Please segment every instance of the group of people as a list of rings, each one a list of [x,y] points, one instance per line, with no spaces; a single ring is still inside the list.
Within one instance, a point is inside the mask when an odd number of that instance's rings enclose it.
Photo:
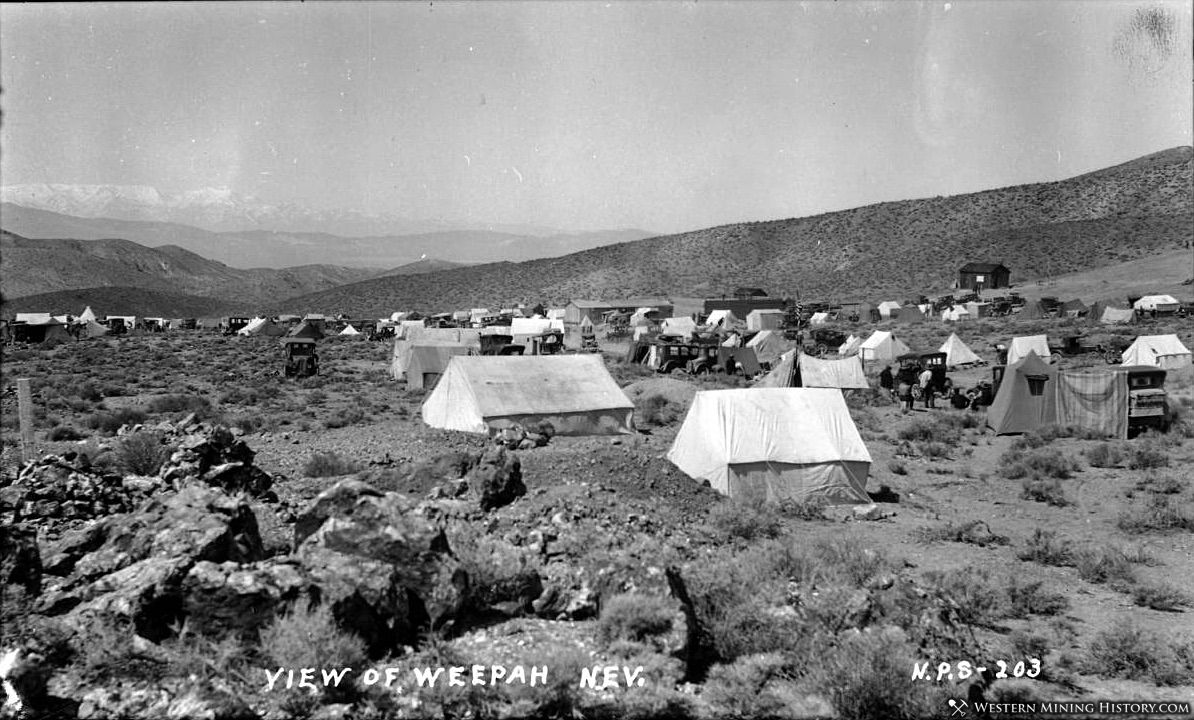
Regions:
[[[925,409],[935,408],[938,392],[947,399],[955,409],[975,408],[974,398],[954,387],[951,379],[947,375],[939,387],[933,380],[933,373],[929,368],[916,365],[905,365],[894,374],[891,367],[886,365],[879,375],[880,388],[895,401],[902,402],[904,412],[912,412],[915,400],[914,388],[918,390]]]

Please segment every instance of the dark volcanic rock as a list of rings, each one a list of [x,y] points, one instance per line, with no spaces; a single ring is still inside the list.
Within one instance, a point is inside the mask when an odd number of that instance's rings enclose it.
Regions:
[[[33,528],[17,525],[8,526],[0,525],[0,581],[6,586],[15,586],[29,598],[35,597],[41,593],[43,566],[37,542],[37,533]]]
[[[354,478],[346,478],[320,493],[298,517],[294,527],[294,549],[298,548],[304,540],[319,529],[329,517],[350,513],[361,497],[380,498],[384,494],[368,484]]]
[[[210,637],[234,635],[253,639],[259,630],[273,620],[284,607],[304,596],[309,597],[315,594],[308,573],[295,563],[270,561],[252,564],[200,562],[191,567],[182,583],[183,607],[189,629]]]
[[[481,509],[486,511],[498,508],[508,504],[526,494],[527,489],[522,479],[521,466],[518,457],[501,446],[493,446],[484,453],[479,463],[467,476],[469,488],[478,495]]]

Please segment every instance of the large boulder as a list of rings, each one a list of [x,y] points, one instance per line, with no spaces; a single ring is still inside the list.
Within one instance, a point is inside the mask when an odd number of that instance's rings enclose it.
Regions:
[[[170,625],[181,617],[183,610],[183,581],[196,562],[254,562],[265,557],[253,514],[246,502],[232,498],[217,490],[202,486],[190,486],[177,493],[152,500],[136,512],[120,518],[113,518],[69,539],[69,547],[57,549],[65,559],[55,557],[56,567],[74,566],[67,578],[42,596],[40,610],[47,615],[67,614],[72,626],[83,628],[89,615],[108,614],[131,620],[142,637],[155,641],[168,637]],[[75,560],[75,555],[89,547],[95,548]]]
[[[232,494],[243,492],[255,497],[272,499],[272,476],[252,464],[256,454],[243,440],[236,437],[227,428],[219,426],[212,428],[201,426],[196,431],[179,438],[178,448],[162,466],[158,474],[162,479],[177,486],[194,479],[220,488]]]
[[[304,540],[319,529],[329,517],[338,515],[342,516],[350,513],[360,498],[365,497],[381,498],[383,493],[363,481],[351,477],[340,481],[320,493],[298,516],[294,525],[294,548],[297,550]]]
[[[43,566],[37,542],[37,533],[33,528],[20,525],[0,525],[0,582],[4,587],[0,592],[9,593],[15,590],[30,599],[41,593]]]
[[[96,470],[82,457],[72,451],[61,456],[49,454],[37,461],[24,464],[14,484],[0,490],[0,518],[6,523],[21,521],[42,523],[52,521],[84,521],[130,511],[150,497],[155,488],[152,483],[136,482],[135,478],[124,478],[120,474]]]
[[[260,563],[246,564],[233,562],[217,563],[201,561],[190,568],[182,582],[183,612],[186,616],[189,630],[213,638],[239,636],[251,640],[283,610],[302,597],[311,597],[317,593],[308,573],[295,562],[268,560]]]
[[[517,455],[507,451],[505,447],[495,445],[486,450],[477,466],[472,469],[466,478],[470,489],[477,496],[481,509],[487,511],[504,506],[526,494],[527,489],[522,479],[521,466]]]

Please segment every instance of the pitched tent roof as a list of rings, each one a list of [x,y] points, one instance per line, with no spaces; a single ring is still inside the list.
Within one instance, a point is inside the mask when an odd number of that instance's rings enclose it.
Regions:
[[[858,353],[863,341],[861,337],[850,334],[845,341],[838,349],[838,354],[842,356],[854,355]]]
[[[939,352],[945,352],[947,356],[946,363],[949,366],[955,366],[978,363],[981,363],[981,358],[976,354],[958,337],[956,333],[952,333],[939,349]]]
[[[475,351],[467,345],[456,342],[456,344],[424,345],[416,345],[411,348],[409,363],[405,373],[406,382],[409,389],[424,389],[429,385],[433,385],[444,372],[452,357],[459,355],[468,355]]]
[[[324,337],[324,333],[320,330],[318,326],[304,320],[288,332],[288,337],[303,338],[320,339]]]
[[[353,325],[349,324],[344,329],[340,331],[339,335],[344,336],[355,336],[361,334]]]
[[[809,325],[823,325],[829,321],[829,312],[816,312],[811,315],[808,321]]]
[[[410,363],[411,350],[414,346],[447,345],[463,344],[479,352],[481,347],[480,337],[486,329],[454,328],[428,328],[421,326],[405,328],[406,333],[395,337],[391,361],[391,376],[395,379],[405,379]]]
[[[1172,369],[1187,367],[1191,366],[1191,352],[1174,333],[1166,335],[1140,336],[1122,353],[1122,366],[1138,365],[1146,365]]]
[[[1032,301],[1025,304],[1016,315],[1016,319],[1023,320],[1030,320],[1043,319],[1048,317],[1048,313],[1043,304],[1039,301]]]
[[[672,335],[677,335],[685,337],[690,337],[696,332],[697,326],[696,322],[688,317],[663,318],[661,328],[661,334]]]
[[[85,310],[79,315],[78,320],[81,322],[89,322],[97,320],[97,316],[92,310],[90,306],[86,306]]]
[[[1027,356],[1007,366],[998,391],[987,413],[987,425],[998,434],[1011,434],[1029,432],[1047,424],[1056,422],[1056,390],[1057,369],[1043,360],[1034,352],[1030,351]],[[1045,379],[1043,384],[1029,380],[1030,376]]]
[[[238,330],[236,334],[244,336],[256,335],[263,326],[270,321],[266,318],[262,317],[258,317],[253,319],[246,325]]]
[[[750,331],[754,331],[778,329],[782,326],[786,314],[783,310],[773,309],[755,309],[748,313],[746,318],[747,328]]]
[[[865,489],[871,460],[839,390],[819,388],[756,388],[697,392],[667,456],[680,470],[697,480],[707,480],[715,489],[737,500],[820,499],[834,504],[870,502]]]
[[[1097,318],[1098,322],[1102,324],[1131,324],[1137,320],[1135,311],[1131,309],[1111,307],[1104,307]],[[1093,318],[1093,309],[1091,315]]]
[[[107,336],[111,331],[105,326],[100,324],[94,320],[90,320],[85,323],[83,330],[86,337],[100,337]]]
[[[746,343],[746,347],[753,348],[759,362],[772,363],[780,359],[781,355],[788,349],[788,344],[778,332],[770,330],[761,330],[751,340]]]
[[[1088,308],[1080,299],[1073,299],[1062,304],[1061,311],[1065,316],[1076,317],[1087,312]]]
[[[1010,366],[1026,356],[1030,351],[1035,353],[1039,358],[1046,359],[1051,358],[1052,354],[1049,348],[1046,334],[1031,336],[1013,337],[1009,344],[1006,363]]]
[[[1173,312],[1180,308],[1180,303],[1177,299],[1170,295],[1149,295],[1139,298],[1133,305],[1134,309],[1150,311],[1153,310],[1164,312]]]
[[[890,318],[893,310],[898,312],[900,309],[900,303],[893,301],[882,301],[877,307],[881,318]]]
[[[728,328],[735,324],[741,323],[731,310],[724,309],[722,310],[715,310],[710,313],[705,323],[708,326],[719,326]]]
[[[760,388],[788,387],[828,388],[837,389],[870,389],[860,359],[856,356],[838,359],[821,359],[793,350],[784,354],[779,364],[754,386]]]
[[[432,427],[476,433],[492,432],[514,424],[526,426],[542,421],[550,422],[558,435],[606,435],[633,432],[633,404],[610,375],[602,359],[595,355],[557,355],[553,356],[457,356],[452,358],[439,382],[422,406],[423,421]]]
[[[910,348],[889,331],[876,331],[859,346],[859,357],[864,362],[891,362],[901,355],[911,352]]]

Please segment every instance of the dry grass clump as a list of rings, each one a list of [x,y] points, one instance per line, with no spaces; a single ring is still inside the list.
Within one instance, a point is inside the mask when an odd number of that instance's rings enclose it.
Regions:
[[[114,447],[114,457],[117,467],[127,473],[146,476],[156,475],[161,467],[174,451],[166,443],[162,433],[142,431],[124,436]]]
[[[1007,537],[994,534],[986,522],[978,520],[956,523],[948,522],[935,527],[921,527],[916,532],[917,539],[925,543],[940,542],[955,542],[976,545],[980,547],[1006,545],[1009,541]]]
[[[1187,510],[1172,501],[1167,494],[1151,494],[1143,506],[1137,504],[1127,511],[1121,513],[1116,522],[1117,527],[1125,532],[1133,534],[1141,534],[1153,532],[1194,531],[1194,518],[1189,515]]]
[[[323,452],[313,454],[305,464],[302,471],[305,477],[314,478],[340,476],[359,472],[364,468],[361,464],[353,460],[345,458],[334,452]]]
[[[1016,554],[1019,559],[1052,566],[1072,566],[1075,560],[1073,547],[1069,541],[1058,538],[1055,532],[1037,528],[1021,550]]]
[[[1161,635],[1141,627],[1130,620],[1124,619],[1109,629],[1098,633],[1087,648],[1083,664],[1086,671],[1108,677],[1148,681],[1160,685],[1177,685],[1185,683],[1194,673],[1194,646],[1174,642]]]

